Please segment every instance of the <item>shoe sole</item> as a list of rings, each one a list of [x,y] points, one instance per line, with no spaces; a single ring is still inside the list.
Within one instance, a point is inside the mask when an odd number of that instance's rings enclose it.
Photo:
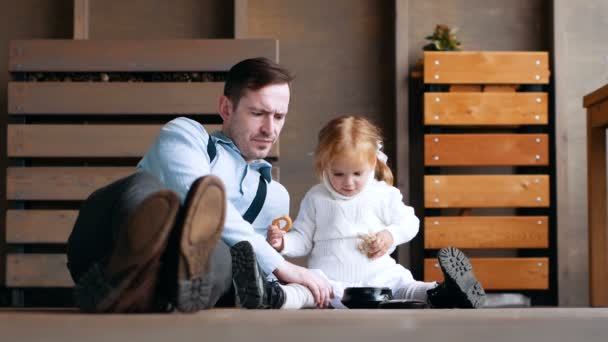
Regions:
[[[167,245],[169,236],[174,224],[179,207],[179,199],[173,191],[167,190],[162,190],[149,196],[135,209],[121,235],[116,243],[117,248],[123,248],[126,253],[116,253],[111,256],[104,273],[106,277],[121,279],[97,305],[95,312],[145,312],[153,310],[154,294],[158,284],[158,278],[160,266],[160,259]]]
[[[438,256],[439,264],[443,272],[446,282],[450,285],[455,285],[463,295],[463,306],[469,308],[477,308],[483,305],[485,301],[485,291],[473,273],[472,266],[470,262],[463,252],[456,248],[448,247],[440,250]]]
[[[209,259],[221,236],[225,220],[226,210],[226,200],[224,186],[220,179],[214,176],[206,176],[193,184],[186,200],[186,212],[184,217],[180,242],[180,256],[178,264],[178,287],[176,296],[177,308],[183,312],[192,312],[208,308],[213,304],[209,302],[209,296],[212,284],[210,279],[204,276],[209,267]]]
[[[263,302],[264,288],[264,280],[260,273],[254,251],[250,243],[246,242],[239,242],[230,249],[232,260],[232,271],[233,283],[236,290],[236,304],[242,308],[249,309],[260,309],[264,308]]]

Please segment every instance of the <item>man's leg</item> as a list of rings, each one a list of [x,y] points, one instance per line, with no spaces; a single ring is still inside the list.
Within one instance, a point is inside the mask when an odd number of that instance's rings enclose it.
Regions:
[[[83,203],[73,230],[69,238],[67,249],[69,270],[76,285],[75,292],[76,304],[85,311],[98,312],[144,312],[157,310],[155,297],[161,260],[179,208],[179,200],[174,192],[164,189],[161,183],[154,177],[145,173],[137,173],[113,183],[96,191]]]
[[[166,277],[168,279],[177,279],[174,302],[180,311],[189,312],[210,308],[216,305],[237,305],[243,308],[275,308],[281,300],[282,291],[273,283],[265,282],[259,269],[253,248],[249,242],[242,241],[229,248],[220,238],[224,224],[227,201],[224,188],[220,179],[214,176],[205,176],[194,182],[189,191],[184,208],[168,248],[168,261],[172,256],[178,259],[169,262],[173,267],[173,274]],[[170,254],[172,250],[179,250],[179,253]]]
[[[85,311],[98,312],[145,312],[169,309],[168,303],[175,305],[179,310],[189,312],[213,307],[221,298],[224,302],[230,302],[234,296],[231,249],[220,239],[224,221],[226,200],[223,186],[220,179],[214,176],[201,177],[191,187],[184,205],[177,214],[173,192],[165,189],[155,177],[145,173],[138,173],[113,183],[93,193],[82,206],[76,223],[68,242],[68,267],[76,285],[75,297],[78,306]],[[234,284],[263,294],[266,289],[258,287],[261,276],[257,268],[248,271],[249,277],[234,279]],[[251,248],[244,253],[236,253],[236,263],[247,266],[250,260],[256,260]],[[135,259],[138,263],[129,263],[129,267],[120,267],[125,261]],[[141,254],[147,256],[147,260],[142,260]]]
[[[167,253],[167,258],[171,275],[166,278],[176,280],[172,291],[174,295],[174,302],[178,310],[185,312],[192,312],[213,307],[223,294],[231,290],[232,281],[231,254],[228,247],[220,239],[223,229],[225,218],[227,201],[223,184],[219,178],[211,175],[200,178],[193,183],[189,191],[168,248]]]

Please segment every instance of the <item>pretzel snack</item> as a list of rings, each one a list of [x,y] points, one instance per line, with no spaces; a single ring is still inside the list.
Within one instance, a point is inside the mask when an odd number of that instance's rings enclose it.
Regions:
[[[277,218],[272,221],[272,225],[277,225],[279,228],[280,229],[286,232],[287,232],[291,229],[292,225],[292,221],[290,217],[288,215],[284,215]],[[285,222],[285,224],[282,228],[280,224],[281,220]]]

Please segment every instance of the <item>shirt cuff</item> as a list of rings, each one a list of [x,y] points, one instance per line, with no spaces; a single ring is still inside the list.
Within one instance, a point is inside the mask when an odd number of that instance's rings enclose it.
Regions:
[[[283,237],[283,249],[280,253],[284,256],[288,256],[288,258],[293,251],[290,247],[291,246],[293,246],[293,239],[291,235],[292,234],[285,234]]]
[[[400,227],[395,225],[391,225],[384,228],[391,233],[393,239],[393,243],[391,247],[391,248],[395,248],[397,246],[406,242],[405,237],[400,234]]]
[[[281,265],[286,261],[281,254],[280,254],[262,238],[260,242],[257,238],[253,245],[257,260],[263,272],[267,275],[272,273]]]

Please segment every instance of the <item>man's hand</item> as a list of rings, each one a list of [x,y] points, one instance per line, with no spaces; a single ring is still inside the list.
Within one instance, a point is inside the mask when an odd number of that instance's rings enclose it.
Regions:
[[[297,283],[307,287],[312,293],[318,308],[325,308],[329,305],[329,300],[334,297],[333,290],[327,279],[324,278],[308,269],[293,264],[289,262],[285,262],[274,271],[275,276],[282,282],[291,283]]]
[[[282,230],[276,225],[270,225],[267,230],[267,241],[273,248],[279,252],[281,252],[284,248],[284,241],[283,237],[286,232]]]
[[[394,240],[392,234],[386,229],[379,232],[375,235],[376,239],[369,245],[368,254],[369,259],[376,259],[386,254],[389,249],[393,244]]]

